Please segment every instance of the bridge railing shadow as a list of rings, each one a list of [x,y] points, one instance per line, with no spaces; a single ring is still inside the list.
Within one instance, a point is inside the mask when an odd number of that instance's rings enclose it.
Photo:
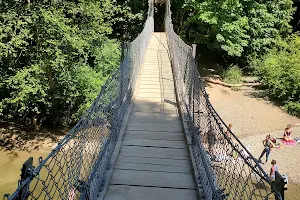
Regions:
[[[210,103],[208,95],[205,90],[205,86],[201,80],[193,54],[193,49],[184,42],[174,31],[171,19],[170,0],[167,0],[167,6],[165,22],[165,27],[168,39],[169,53],[171,58],[178,102],[180,107],[183,120],[188,130],[187,135],[190,141],[190,145],[194,164],[196,180],[198,185],[202,190],[204,199],[276,199],[281,199],[281,195],[274,187],[272,181],[256,160],[236,136],[229,129]]]

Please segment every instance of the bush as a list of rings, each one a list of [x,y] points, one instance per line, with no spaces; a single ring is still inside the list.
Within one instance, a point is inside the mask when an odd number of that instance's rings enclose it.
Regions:
[[[300,117],[300,103],[298,102],[291,102],[287,103],[284,107],[284,111],[285,110],[289,113],[298,117]]]
[[[242,78],[243,74],[241,69],[237,66],[236,65],[229,68],[229,69],[224,71],[222,75],[222,76],[224,80],[224,82],[232,84],[236,84],[242,82]]]
[[[285,104],[285,109],[289,112],[295,115],[299,115],[300,113],[299,105],[300,97],[300,64],[299,60],[300,56],[300,37],[294,34],[286,40],[282,40],[277,44],[281,45],[273,49],[265,55],[260,59],[253,59],[251,64],[256,70],[261,80],[268,88],[269,95]]]

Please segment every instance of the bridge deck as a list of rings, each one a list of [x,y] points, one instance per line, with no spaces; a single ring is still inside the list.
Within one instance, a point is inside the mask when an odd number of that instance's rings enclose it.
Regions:
[[[140,81],[136,93],[133,106],[113,173],[105,198],[105,200],[180,200],[192,200],[197,199],[197,194],[192,172],[192,167],[186,143],[184,137],[183,129],[178,114],[175,97],[172,72],[167,50],[167,41],[165,33],[153,33],[150,43],[146,52],[143,68],[140,74]]]

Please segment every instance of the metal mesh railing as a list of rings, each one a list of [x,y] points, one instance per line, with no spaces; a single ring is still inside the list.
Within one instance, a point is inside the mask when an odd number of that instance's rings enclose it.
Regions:
[[[190,142],[197,184],[201,188],[204,199],[277,199],[281,199],[280,193],[274,188],[273,184],[268,176],[251,154],[234,134],[229,130],[230,134],[226,134],[228,128],[214,109],[210,102],[204,86],[197,69],[197,65],[193,56],[192,48],[186,44],[174,31],[171,19],[170,0],[166,0],[167,3],[166,8],[165,27],[167,35],[176,88],[177,98],[180,105],[183,119],[189,130],[187,137]]]
[[[19,186],[15,192],[10,196],[6,196],[9,200],[20,199],[66,199],[70,200],[77,199],[97,199],[101,192],[107,179],[107,172],[111,167],[111,158],[118,139],[121,126],[127,108],[130,103],[139,71],[144,58],[145,50],[147,46],[154,28],[153,11],[153,2],[150,0],[149,5],[148,17],[142,32],[134,41],[128,44],[121,65],[106,82],[97,98],[89,109],[75,126],[44,160],[40,157],[39,164],[36,168],[31,166],[32,160],[29,159],[23,166],[22,178],[19,182]]]

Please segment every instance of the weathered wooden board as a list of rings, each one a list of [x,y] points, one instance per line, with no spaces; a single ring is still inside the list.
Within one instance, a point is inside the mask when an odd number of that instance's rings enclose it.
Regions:
[[[144,120],[148,121],[147,120],[151,121],[155,119],[156,120],[162,120],[164,119],[170,121],[179,121],[178,114],[172,113],[164,114],[166,113],[149,112],[132,112],[131,115],[130,119],[140,119],[144,121]]]
[[[148,84],[141,84],[139,88],[139,92],[140,90],[155,89],[160,89],[162,88],[170,90],[174,90],[174,84],[164,85],[163,88],[160,84],[156,83],[158,84],[150,84],[152,85]]]
[[[191,164],[189,158],[185,159],[175,159],[157,158],[151,158],[133,157],[125,157],[119,156],[117,161],[121,163],[127,163],[146,164],[150,164],[166,166],[183,167],[190,166]]]
[[[179,120],[177,117],[167,119],[162,117],[161,118],[157,117],[137,116],[131,116],[130,118],[131,122],[141,122],[145,121],[149,122],[164,123],[177,123],[181,124],[180,118]]]
[[[161,172],[146,171],[128,170],[123,170],[115,169],[113,172],[112,178],[111,180],[111,184],[120,185],[146,186],[163,187],[175,188],[192,189],[196,189],[196,187],[193,178],[191,174],[182,173],[178,173],[174,172],[175,173]]]
[[[129,122],[126,128],[126,131],[136,130],[153,131],[158,132],[162,131],[169,132],[182,132],[183,130],[181,124],[175,123],[169,123],[163,124],[165,123],[146,122],[137,123],[129,121]]]
[[[115,169],[134,170],[145,171],[164,172],[170,172],[174,173],[175,172],[180,173],[184,173],[191,174],[192,172],[192,167],[186,166],[181,167],[173,166],[166,166],[151,164],[146,164],[128,163],[123,163],[117,162],[115,168]]]
[[[181,140],[180,141],[164,140],[156,140],[158,139],[153,140],[149,139],[140,139],[126,138],[122,141],[122,145],[125,146],[139,146],[154,147],[158,147],[173,148],[177,148],[181,149],[183,148],[187,148],[185,141]]]
[[[160,158],[179,159],[186,159],[189,157],[187,149],[164,148],[150,147],[127,146],[126,146],[122,146],[119,154],[121,156],[140,157],[156,158]]]
[[[152,139],[161,140],[159,139],[166,140],[175,140],[173,141],[180,140],[184,140],[184,136],[183,133],[178,132],[178,133],[163,132],[159,132],[141,131],[127,131],[125,134],[124,139]]]
[[[152,93],[159,94],[171,94],[169,95],[173,94],[173,95],[175,94],[173,88],[167,88],[161,87],[159,88],[155,88],[139,89],[139,93],[145,93],[154,94]]]
[[[115,185],[111,185],[108,189],[107,193],[104,199],[107,200],[194,200],[198,199],[196,190],[184,189],[164,188],[150,187],[128,186]]]
[[[152,103],[148,102],[146,103],[142,103],[136,104],[133,107],[132,112],[150,112],[148,111],[155,112],[173,113],[177,113],[178,111],[176,106],[170,104],[164,103],[164,102],[159,105],[155,104],[157,103]]]

